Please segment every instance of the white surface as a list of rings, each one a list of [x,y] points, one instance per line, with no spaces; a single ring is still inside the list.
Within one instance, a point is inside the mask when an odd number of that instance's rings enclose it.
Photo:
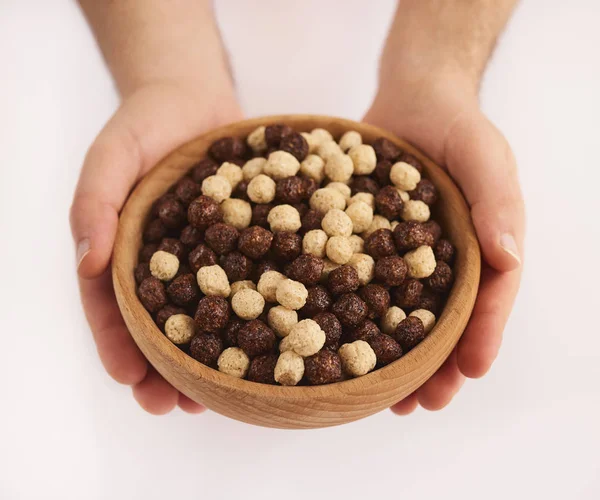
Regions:
[[[395,418],[389,412],[340,428],[308,432],[276,431],[247,426],[209,413],[197,418],[178,412],[159,418],[146,415],[132,400],[129,389],[113,383],[102,370],[79,304],[67,218],[71,195],[86,148],[118,102],[85,23],[71,1],[3,0],[0,6],[0,146],[2,151],[0,193],[2,334],[0,364],[0,498],[4,500],[36,499],[142,499],[185,498],[312,499],[335,493],[335,498],[478,499],[530,498],[591,500],[600,498],[600,334],[599,197],[600,31],[597,26],[600,10],[597,1],[530,0],[522,4],[500,44],[481,93],[484,108],[510,139],[520,164],[529,220],[528,259],[523,285],[499,359],[485,379],[467,382],[452,404],[439,414],[420,410],[408,418]],[[374,91],[376,58],[394,2],[345,1],[341,20],[336,1],[248,2],[220,1],[218,14],[231,52],[243,102],[249,114],[313,111],[359,119]],[[292,71],[278,71],[273,65],[292,52],[297,62]],[[344,62],[344,75],[328,63],[332,58]],[[288,17],[296,22],[276,27]],[[319,29],[302,27],[315,22]]]

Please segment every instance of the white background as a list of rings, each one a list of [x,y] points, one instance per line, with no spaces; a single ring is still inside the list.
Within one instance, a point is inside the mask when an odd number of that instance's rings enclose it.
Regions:
[[[127,387],[117,385],[103,372],[79,304],[67,216],[71,195],[86,148],[119,102],[87,28],[73,1],[2,0],[0,7],[0,310],[0,499],[142,499],[185,498],[230,499],[392,498],[419,499],[439,498],[482,499],[600,499],[600,266],[599,262],[600,106],[600,5],[594,0],[528,0],[520,6],[497,50],[483,86],[482,105],[511,141],[518,159],[528,208],[528,258],[522,289],[506,332],[501,355],[487,377],[467,383],[451,405],[440,413],[417,412],[403,419],[386,412],[344,427],[306,432],[277,431],[248,426],[210,413],[197,417],[177,411],[165,417],[148,416],[134,402]],[[230,0],[218,2],[218,13],[247,113],[316,112],[359,119],[373,97],[377,56],[394,6],[391,1],[322,1],[284,2],[277,0],[246,2]],[[288,61],[292,53],[295,64],[283,71],[273,67],[278,60]]]

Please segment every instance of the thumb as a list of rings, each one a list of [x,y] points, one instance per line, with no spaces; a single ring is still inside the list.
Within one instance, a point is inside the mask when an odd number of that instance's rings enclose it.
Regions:
[[[498,130],[479,110],[463,112],[455,121],[447,136],[445,147],[445,154],[448,170],[460,185],[471,208],[472,217],[486,262],[493,268],[501,272],[511,271],[521,266],[522,259],[525,218],[523,201],[519,184],[515,158],[506,139]]]

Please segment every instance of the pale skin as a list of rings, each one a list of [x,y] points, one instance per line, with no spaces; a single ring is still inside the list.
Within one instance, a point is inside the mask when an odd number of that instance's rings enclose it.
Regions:
[[[205,131],[242,118],[224,51],[208,0],[129,0],[125,2],[103,2],[80,0],[123,99],[120,107],[101,132],[87,154],[75,194],[71,214],[71,226],[77,249],[77,264],[83,305],[103,364],[114,380],[132,387],[134,397],[145,410],[154,414],[166,414],[178,405],[188,413],[200,413],[204,408],[182,395],[151,368],[127,332],[112,291],[109,264],[120,211],[132,186],[167,153]],[[409,414],[419,405],[428,410],[439,410],[448,404],[467,378],[479,378],[489,370],[500,349],[503,331],[517,293],[521,275],[525,218],[515,159],[505,138],[480,111],[477,94],[480,80],[496,40],[518,0],[403,0],[399,5],[381,60],[379,92],[363,120],[388,129],[415,145],[448,170],[468,200],[484,257],[484,267],[478,299],[470,322],[458,346],[437,373],[418,390],[391,408],[397,414]]]

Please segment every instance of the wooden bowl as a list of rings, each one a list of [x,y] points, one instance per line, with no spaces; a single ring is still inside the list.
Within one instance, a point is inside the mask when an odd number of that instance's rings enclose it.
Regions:
[[[462,334],[473,308],[478,289],[480,270],[480,252],[468,208],[459,190],[445,172],[413,147],[388,132],[366,124],[338,118],[307,115],[287,115],[258,118],[228,125],[209,132],[181,147],[161,161],[135,188],[122,212],[114,250],[112,271],[116,296],[126,324],[137,345],[155,368],[166,380],[188,397],[223,415],[245,422],[268,427],[287,428],[318,428],[346,423],[371,415],[389,407],[417,389],[435,372],[449,355]],[[367,143],[382,135],[421,160],[427,177],[437,186],[440,196],[437,206],[437,220],[456,247],[455,282],[444,310],[435,327],[423,342],[396,362],[358,378],[323,386],[284,387],[261,384],[235,378],[208,367],[190,357],[169,341],[158,328],[137,297],[134,271],[142,241],[142,232],[153,202],[163,194],[206,154],[208,148],[214,140],[227,136],[245,137],[257,127],[274,123],[284,123],[299,131],[309,131],[317,127],[325,128],[338,138],[346,130],[358,130]]]

